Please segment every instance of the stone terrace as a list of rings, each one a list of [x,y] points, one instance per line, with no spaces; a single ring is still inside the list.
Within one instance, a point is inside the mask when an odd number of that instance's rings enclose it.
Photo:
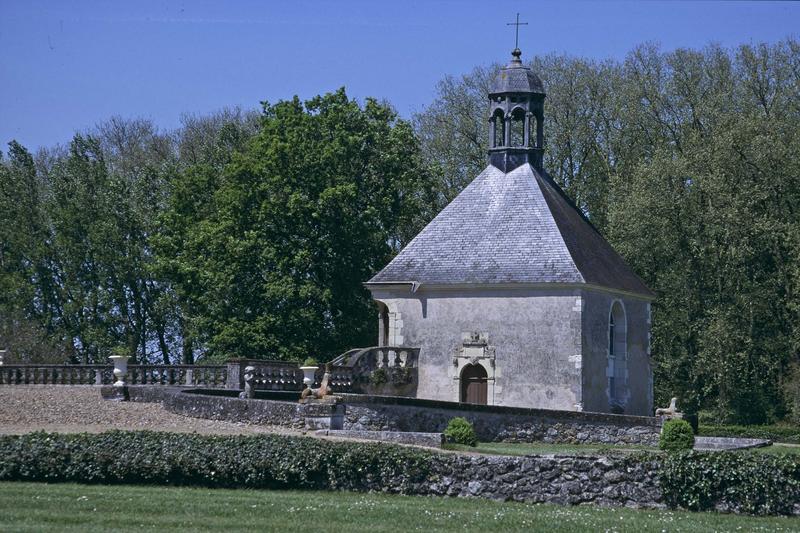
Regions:
[[[214,434],[254,434],[281,431],[279,432],[292,433],[287,429],[264,427],[239,423],[185,417],[168,412],[159,403],[119,402],[104,401],[101,397],[99,387],[87,386],[39,386],[0,387],[0,434],[19,434],[39,430],[58,432],[99,432],[112,429],[127,430],[155,430],[176,432]]]

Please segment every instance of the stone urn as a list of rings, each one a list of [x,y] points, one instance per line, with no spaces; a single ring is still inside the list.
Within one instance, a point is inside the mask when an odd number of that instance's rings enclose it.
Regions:
[[[110,356],[109,358],[113,363],[114,366],[113,373],[116,379],[116,380],[113,384],[114,386],[121,387],[126,385],[125,378],[127,374],[127,364],[130,356]]]
[[[303,382],[308,388],[312,387],[314,383],[316,371],[318,370],[319,366],[301,366],[300,369],[303,373],[304,377]]]

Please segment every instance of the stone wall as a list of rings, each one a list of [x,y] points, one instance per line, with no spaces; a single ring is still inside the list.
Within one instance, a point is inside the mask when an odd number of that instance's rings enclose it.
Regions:
[[[654,460],[643,460],[620,456],[534,456],[522,457],[468,456],[460,455],[453,461],[448,461],[440,473],[439,480],[418,489],[420,494],[491,498],[495,500],[510,500],[533,503],[578,504],[591,504],[603,506],[622,506],[644,508],[664,508],[663,496],[658,481],[658,462]]]
[[[473,423],[481,441],[572,443],[636,444],[656,445],[660,430],[660,422],[654,418],[604,414],[474,405],[395,397],[383,397],[347,394],[340,395],[341,403],[333,405],[319,404],[302,405],[297,403],[297,395],[293,393],[258,391],[256,399],[239,399],[234,391],[194,390],[147,393],[131,386],[130,398],[135,401],[161,401],[169,411],[188,416],[288,427],[298,429],[341,429],[359,431],[396,431],[434,433],[442,432],[451,418],[462,416]]]
[[[427,400],[349,395],[342,395],[346,407],[344,428],[355,430],[435,432],[443,431],[452,417],[463,417],[474,424],[479,440],[485,441],[526,442],[539,441],[553,443],[583,443],[656,445],[660,434],[660,423],[656,418],[592,413],[460,404]]]
[[[612,304],[617,301],[622,306],[625,324],[616,325],[625,332],[624,354],[618,354],[618,364],[622,373],[617,377],[624,394],[616,400],[624,404],[624,413],[638,415],[648,415],[653,413],[652,372],[650,362],[649,337],[650,325],[650,305],[647,301],[630,297],[621,297],[604,292],[586,290],[582,301],[583,309],[583,388],[582,393],[583,409],[587,411],[606,412],[610,410],[607,369],[608,365],[609,329],[609,320]]]

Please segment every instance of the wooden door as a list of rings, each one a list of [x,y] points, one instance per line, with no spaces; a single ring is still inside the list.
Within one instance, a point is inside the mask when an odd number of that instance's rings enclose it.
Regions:
[[[486,370],[480,365],[473,365],[471,364],[464,367],[461,376],[461,401],[467,403],[487,405],[487,391],[488,387]]]

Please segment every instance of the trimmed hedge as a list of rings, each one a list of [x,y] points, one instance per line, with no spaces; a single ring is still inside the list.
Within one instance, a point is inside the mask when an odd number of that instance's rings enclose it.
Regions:
[[[687,421],[680,419],[668,420],[664,423],[659,441],[659,449],[665,451],[674,451],[691,450],[694,445],[694,434],[691,425]]]
[[[414,484],[426,481],[432,465],[431,453],[406,447],[366,443],[344,443],[277,435],[239,436],[216,436],[139,431],[133,432],[112,431],[99,434],[51,434],[39,432],[18,436],[0,436],[0,480],[18,480],[60,482],[196,485],[212,487],[293,488],[353,490],[389,490],[406,494]],[[440,457],[440,464],[448,459]]]
[[[665,501],[671,507],[680,507],[697,511],[713,510],[752,514],[792,514],[796,505],[800,507],[800,458],[793,455],[771,455],[742,452],[700,452],[690,451],[667,455],[661,467],[660,482]]]
[[[433,494],[433,485],[452,475],[493,476],[491,461],[380,443],[335,442],[281,435],[219,436],[168,433],[112,431],[100,434],[51,434],[40,432],[17,436],[0,436],[0,481],[24,480],[28,481],[181,485],[275,489],[317,489],[388,492],[406,494]],[[670,454],[635,454],[624,458],[631,467],[644,462],[659,472],[658,482],[666,504],[693,510],[715,510],[756,514],[793,514],[795,506],[800,507],[800,457],[734,452],[690,452]],[[464,469],[468,463],[473,464],[468,475]]]
[[[773,442],[800,443],[800,427],[787,425],[742,426],[732,425],[712,425],[700,424],[698,434],[702,436],[733,437],[764,439],[772,440]]]

